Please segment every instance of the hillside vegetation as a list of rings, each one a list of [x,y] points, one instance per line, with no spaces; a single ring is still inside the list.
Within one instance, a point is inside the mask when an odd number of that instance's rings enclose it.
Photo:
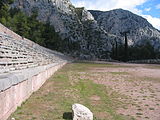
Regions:
[[[23,37],[27,38],[43,46],[54,50],[63,51],[63,45],[60,36],[55,31],[53,25],[52,27],[49,23],[43,24],[45,23],[40,22],[36,19],[37,17],[37,12],[35,11],[32,12],[34,13],[30,16],[29,17],[24,14],[24,13],[17,9],[10,9],[9,6],[13,1],[14,0],[4,0],[0,1],[0,23],[1,23],[7,27]]]
[[[64,8],[69,3],[67,3],[61,8],[57,9],[58,4],[52,7],[51,3],[47,3],[44,5],[42,1],[38,1],[34,2],[30,0],[30,7],[26,6],[27,1],[25,0],[23,4],[23,10],[16,4],[10,9],[10,4],[15,0],[0,0],[0,23],[4,24],[4,25],[23,37],[27,38],[45,47],[62,52],[77,58],[84,59],[92,60],[99,59],[110,59],[110,58],[121,61],[139,60],[150,59],[160,59],[160,41],[158,37],[160,33],[148,23],[145,19],[130,12],[124,10],[118,9],[114,11],[103,12],[97,11],[92,11],[88,12],[85,8],[75,8],[73,5],[65,9],[68,10],[68,14],[66,13],[61,13]],[[136,44],[129,45],[127,51],[124,43],[124,36],[119,33],[121,33],[121,29],[125,31],[129,30],[130,32],[127,37],[128,37],[128,44],[132,42]],[[131,28],[124,22],[131,20],[133,19]],[[114,24],[112,25],[110,19],[108,19],[113,17],[114,22],[118,27],[116,30]],[[139,21],[144,24],[138,24],[139,29],[136,28],[135,21]],[[150,35],[146,34],[150,30],[153,32],[155,36]],[[41,11],[38,5],[41,4],[43,8]],[[45,11],[47,15],[51,12],[51,16],[45,16]],[[44,9],[49,6],[47,13]],[[125,15],[125,20],[120,17]],[[113,12],[118,13],[115,15],[110,13]],[[30,8],[32,12],[28,12]],[[141,31],[141,28],[145,28],[145,29]],[[133,33],[132,37],[131,37],[130,33]],[[49,19],[44,21],[42,21],[47,18]],[[108,16],[104,13],[110,14]],[[129,17],[127,16],[132,16],[132,19]],[[27,16],[28,13],[31,16]],[[41,20],[37,19],[41,17]],[[114,28],[113,32],[111,28]],[[122,16],[120,11],[122,11]],[[62,0],[60,3],[64,1]],[[113,26],[108,27],[110,25]],[[141,35],[140,33],[144,33]],[[132,38],[136,38],[135,40]],[[93,15],[92,17],[91,12]]]

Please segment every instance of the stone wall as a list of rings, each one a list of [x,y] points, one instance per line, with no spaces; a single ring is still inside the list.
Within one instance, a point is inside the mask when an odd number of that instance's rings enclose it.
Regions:
[[[11,114],[13,112],[16,110],[17,106],[20,106],[22,102],[26,100],[31,94],[40,88],[49,77],[54,74],[57,70],[70,61],[70,58],[66,57],[64,54],[54,51],[50,50],[39,45],[25,38],[23,38],[7,28],[0,24],[0,120],[6,120]]]
[[[67,59],[67,57],[61,53],[54,51],[50,50],[39,45],[25,38],[20,37],[20,36],[8,29],[3,26],[4,25],[0,25],[0,65],[0,73],[10,72],[11,71],[29,68],[32,67],[40,66],[49,64],[53,63],[57,63],[68,60]],[[2,29],[1,27],[2,26]],[[6,32],[7,31],[9,32]]]
[[[27,99],[30,95],[41,87],[49,77],[55,73],[55,71],[56,71],[64,65],[66,64],[65,62],[63,63],[53,64],[49,66],[43,66],[36,68],[32,68],[19,71],[16,72],[11,74],[1,75],[0,76],[0,120],[5,120],[9,117],[11,113],[15,111],[17,107],[21,105],[21,103]],[[34,74],[33,75],[33,71],[37,71],[38,69],[38,73]]]
[[[129,63],[134,63],[147,64],[160,64],[160,59],[149,59],[145,60],[139,60],[129,61]]]

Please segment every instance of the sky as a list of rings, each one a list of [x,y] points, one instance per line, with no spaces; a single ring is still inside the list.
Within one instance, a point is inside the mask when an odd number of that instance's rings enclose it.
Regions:
[[[121,8],[127,10],[128,10],[145,18],[156,28],[160,30],[160,0],[71,0],[72,3],[77,7],[84,7],[89,10],[97,10],[106,11]]]

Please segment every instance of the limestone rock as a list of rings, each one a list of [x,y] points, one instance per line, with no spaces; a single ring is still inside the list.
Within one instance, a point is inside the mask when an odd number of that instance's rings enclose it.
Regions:
[[[14,0],[14,3],[10,6],[13,8],[18,8],[27,15],[31,16],[30,15],[34,12],[32,11],[37,11],[38,13],[37,19],[42,22],[46,23],[50,23],[50,25],[54,26],[55,30],[61,37],[63,41],[62,40],[63,44],[65,42],[66,44],[70,43],[67,47],[67,44],[65,49],[64,53],[68,54],[74,57],[78,57],[81,59],[93,59],[100,58],[105,59],[109,57],[108,54],[111,52],[112,46],[110,42],[112,39],[112,37],[109,37],[107,33],[102,29],[99,26],[95,20],[91,13],[84,8],[75,8],[70,1],[71,0]]]
[[[121,32],[128,31],[129,31],[128,37],[130,46],[131,45],[138,45],[143,44],[147,41],[146,40],[150,42],[156,50],[160,50],[160,31],[154,28],[146,19],[131,12],[126,10],[120,9],[114,9],[116,10],[106,11],[107,12],[99,11],[90,11],[94,17],[98,24],[100,26],[107,32],[115,35],[121,37],[120,41],[117,42],[119,42],[125,39],[121,36]]]
[[[73,116],[73,120],[93,120],[93,113],[86,107],[80,104],[73,104],[72,106]]]
[[[94,60],[101,59],[110,59],[110,54],[115,43],[115,41],[119,43],[124,43],[124,37],[122,37],[121,32],[128,31],[129,29],[130,33],[128,35],[129,45],[136,45],[143,44],[147,40],[153,45],[155,49],[160,51],[160,31],[154,28],[147,20],[140,16],[134,14],[128,11],[120,9],[113,10],[105,12],[99,11],[89,11],[84,8],[77,8],[73,6],[70,0],[15,0],[11,7],[18,8],[26,14],[30,16],[34,12],[32,11],[37,11],[38,13],[37,19],[42,22],[46,23],[50,23],[50,25],[54,26],[56,32],[60,35],[62,39],[62,43],[66,44],[64,48],[64,53],[80,59]]]

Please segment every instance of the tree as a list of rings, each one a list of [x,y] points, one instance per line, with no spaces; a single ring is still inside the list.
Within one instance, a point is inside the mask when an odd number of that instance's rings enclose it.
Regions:
[[[65,51],[66,51],[66,44],[70,43],[69,42],[68,40],[62,40],[58,33],[56,33],[54,27],[50,25],[50,23],[45,24],[37,20],[38,13],[37,13],[36,9],[32,11],[32,15],[30,17],[26,15],[18,9],[10,9],[9,11],[9,4],[10,4],[12,0],[2,0],[1,2],[0,0],[1,9],[0,13],[1,17],[0,18],[0,22],[18,34],[35,42],[41,45],[49,48],[53,50],[57,50],[62,52]],[[71,46],[75,48],[76,44],[75,43]]]
[[[14,0],[1,0],[0,3],[0,9],[5,5],[7,5],[13,3]]]
[[[12,0],[0,0],[0,22],[6,25],[9,18],[10,17],[9,12],[9,4],[10,4],[14,1]],[[5,20],[4,21],[4,19],[5,19]]]
[[[120,32],[121,35],[125,37],[125,41],[124,50],[124,54],[123,61],[127,62],[128,60],[128,43],[127,34],[129,33],[129,29],[128,31]]]

